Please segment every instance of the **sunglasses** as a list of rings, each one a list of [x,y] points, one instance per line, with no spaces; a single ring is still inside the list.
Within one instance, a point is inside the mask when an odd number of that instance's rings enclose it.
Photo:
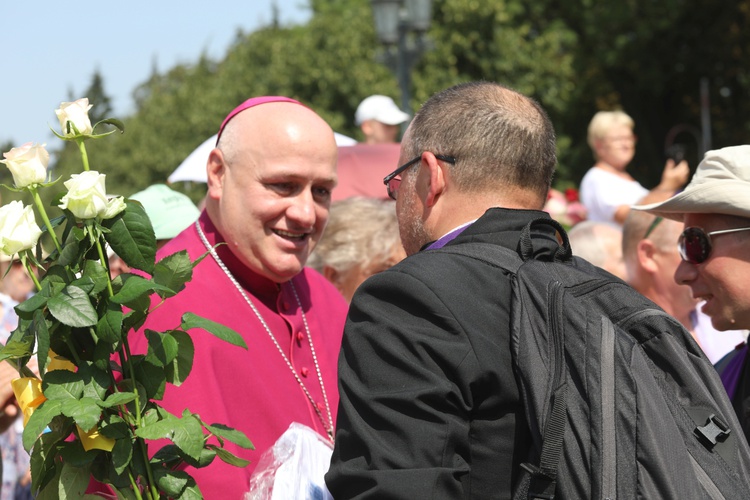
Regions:
[[[421,161],[421,153],[420,155],[401,166],[391,173],[386,176],[383,181],[387,188],[388,196],[394,200],[396,200],[399,187],[402,180],[400,174],[408,168]],[[434,156],[439,160],[455,165],[456,159],[451,156],[436,154]]]
[[[694,227],[687,227],[681,234],[678,241],[678,249],[682,260],[695,264],[700,264],[708,259],[712,249],[711,236],[746,231],[750,231],[750,227],[732,229],[706,232],[702,228]]]

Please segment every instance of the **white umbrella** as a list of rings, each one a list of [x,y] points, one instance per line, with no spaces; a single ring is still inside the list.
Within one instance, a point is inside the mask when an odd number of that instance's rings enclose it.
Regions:
[[[200,182],[207,183],[206,170],[206,166],[210,152],[214,149],[217,139],[217,135],[213,135],[202,143],[189,155],[182,162],[168,178],[169,183],[185,181]],[[336,142],[338,146],[349,146],[357,143],[354,139],[335,133]]]
[[[207,182],[206,171],[206,166],[209,155],[216,145],[217,135],[213,135],[198,146],[193,152],[188,155],[172,174],[168,178],[169,183],[184,181],[203,182]]]

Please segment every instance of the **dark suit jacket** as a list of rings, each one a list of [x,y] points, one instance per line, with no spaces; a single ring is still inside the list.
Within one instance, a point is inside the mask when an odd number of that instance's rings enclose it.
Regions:
[[[527,458],[529,439],[511,363],[509,343],[511,286],[509,276],[502,270],[476,260],[435,250],[420,251],[392,268],[368,279],[354,295],[346,325],[339,361],[340,400],[335,448],[326,482],[335,499],[362,498],[415,499],[509,498],[520,462]],[[471,241],[489,242],[516,250],[521,228],[531,220],[548,215],[537,211],[491,209],[449,244],[461,245]],[[551,230],[533,231],[537,251],[551,253],[557,244]]]

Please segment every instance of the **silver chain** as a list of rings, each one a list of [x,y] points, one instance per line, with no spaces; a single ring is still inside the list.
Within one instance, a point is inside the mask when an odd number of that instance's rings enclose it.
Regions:
[[[291,372],[311,403],[326,431],[330,440],[334,442],[333,425],[333,419],[324,385],[321,371],[307,320],[299,297],[293,282],[289,282],[300,310],[306,334],[309,341],[312,355],[327,413],[328,421],[327,425],[319,407],[292,365],[264,319],[256,307],[237,280],[218,255],[214,248],[209,243],[198,221],[196,221],[195,226],[202,242],[211,255],[251,308],[281,355]]]

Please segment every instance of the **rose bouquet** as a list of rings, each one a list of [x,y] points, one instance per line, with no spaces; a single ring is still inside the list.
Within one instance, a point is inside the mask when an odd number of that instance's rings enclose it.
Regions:
[[[37,293],[16,307],[20,322],[0,351],[0,360],[12,363],[22,376],[11,382],[26,423],[22,442],[31,455],[32,491],[40,498],[83,498],[96,482],[106,484],[121,498],[202,498],[198,486],[180,465],[205,467],[216,457],[242,467],[248,464],[222,447],[227,440],[244,447],[253,447],[244,434],[220,424],[204,422],[187,408],[181,415],[172,415],[158,405],[167,383],[180,385],[191,371],[195,346],[186,331],[197,327],[239,347],[248,348],[235,331],[188,312],[172,330],[139,332],[153,306],[178,293],[191,278],[193,269],[203,257],[191,262],[184,250],[155,262],[156,240],[149,218],[139,203],[119,197],[106,196],[105,175],[90,169],[84,142],[124,130],[120,121],[108,119],[91,126],[88,99],[81,99],[64,104],[56,111],[62,130],[56,137],[76,143],[82,155],[83,171],[63,183],[67,192],[51,204],[62,214],[50,219],[38,191],[55,183],[47,180],[49,156],[43,145],[26,144],[5,153],[3,162],[11,171],[15,185],[5,188],[31,193],[33,207],[16,200],[0,208],[0,253],[19,258],[34,280]],[[104,245],[109,245],[130,267],[141,272],[110,277]],[[128,337],[135,334],[146,335],[149,347],[146,354],[131,353]],[[170,442],[149,459],[146,441],[166,438]],[[38,375],[25,366],[35,353],[38,358]],[[116,129],[96,135],[95,130],[103,122]],[[50,252],[43,251],[42,240],[48,245]],[[43,224],[37,225],[34,208]]]
[[[554,188],[549,190],[546,203],[543,210],[549,213],[551,217],[555,219],[568,229],[587,218],[587,212],[584,206],[580,203],[577,190],[572,188],[566,189],[564,193]]]

